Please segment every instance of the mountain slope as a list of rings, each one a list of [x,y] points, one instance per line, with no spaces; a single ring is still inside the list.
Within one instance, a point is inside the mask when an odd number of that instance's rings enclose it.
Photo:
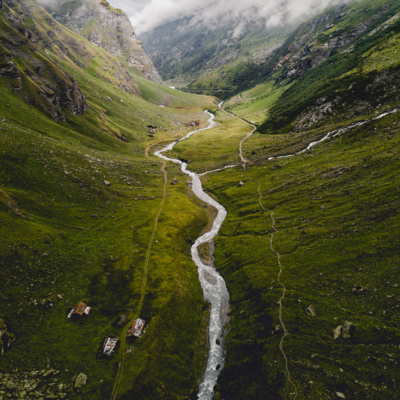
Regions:
[[[259,19],[243,24],[240,18],[227,21],[221,21],[218,27],[210,27],[206,25],[192,26],[187,19],[173,21],[155,29],[150,33],[145,33],[140,36],[146,50],[149,54],[165,80],[169,80],[177,86],[207,94],[212,93],[227,97],[234,92],[240,84],[229,79],[234,77],[233,73],[237,73],[244,69],[256,69],[259,65],[263,64],[268,56],[284,39],[291,28],[287,27],[266,29],[264,20]],[[245,88],[249,87],[252,82],[245,82]],[[240,31],[234,30],[235,26],[240,27]],[[218,72],[220,79],[215,79]]]
[[[121,10],[113,8],[104,0],[90,0],[83,2],[79,0],[70,1],[64,0],[56,3],[54,2],[47,8],[55,19],[72,30],[86,38],[92,43],[104,49],[111,54],[123,60],[139,74],[157,83],[161,83],[161,79],[158,73],[150,59],[144,51],[139,40],[136,37],[135,33],[127,15]]]
[[[335,7],[313,20],[299,27],[279,50],[273,54],[265,66],[266,84],[232,100],[228,105],[240,113],[241,104],[247,103],[247,107],[253,108],[250,112],[254,121],[264,123],[258,128],[262,132],[276,133],[309,129],[341,119],[351,119],[363,114],[369,114],[382,107],[391,107],[399,101],[399,90],[397,85],[399,61],[396,50],[398,39],[400,9],[398,5],[385,1],[374,2],[361,1],[345,6]],[[266,110],[268,119],[264,122]]]
[[[45,39],[37,26],[29,30],[29,25],[23,24],[24,10],[21,5],[16,5],[14,9],[6,9],[7,19],[2,19],[2,29],[0,34],[1,56],[0,76],[7,78],[9,87],[13,90],[22,94],[27,100],[41,108],[54,120],[65,120],[61,109],[65,109],[75,114],[84,114],[87,110],[87,104],[84,96],[78,85],[71,76],[59,67],[44,51],[43,39]],[[38,53],[39,48],[42,52]]]
[[[189,199],[185,180],[167,188],[164,210],[159,222],[156,239],[163,245],[153,244],[146,284],[143,290],[143,266],[155,217],[160,207],[165,182],[160,163],[150,155],[155,142],[172,139],[190,130],[184,124],[198,118],[204,127],[207,118],[203,110],[213,105],[213,99],[185,94],[144,79],[122,61],[59,23],[34,2],[7,0],[0,11],[0,57],[1,61],[0,142],[0,280],[2,284],[0,296],[1,348],[5,348],[5,356],[0,356],[0,391],[7,396],[46,397],[85,399],[107,398],[111,394],[121,351],[109,360],[97,356],[104,339],[109,334],[121,335],[123,328],[112,324],[116,318],[125,315],[130,318],[137,309],[149,324],[144,340],[134,344],[141,352],[128,355],[121,394],[130,389],[142,373],[150,386],[157,389],[160,381],[169,383],[165,393],[172,397],[183,397],[196,390],[206,361],[203,342],[206,335],[208,310],[190,256],[190,244],[185,238],[198,236],[208,221],[208,213]],[[95,308],[88,317],[74,323],[67,318],[69,311],[81,300]],[[154,353],[166,361],[161,369],[143,361]],[[166,169],[168,181],[179,175],[177,167],[170,166]],[[179,266],[170,261],[179,254]],[[185,320],[185,331],[181,329],[181,319]],[[172,218],[179,212],[179,222]],[[164,325],[167,318],[173,327]]]

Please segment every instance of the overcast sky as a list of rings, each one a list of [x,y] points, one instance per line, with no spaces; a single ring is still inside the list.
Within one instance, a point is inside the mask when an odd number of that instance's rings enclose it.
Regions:
[[[187,17],[193,18],[194,23],[199,22],[213,24],[222,18],[229,16],[238,17],[249,20],[254,19],[254,15],[265,19],[267,25],[272,26],[276,26],[284,22],[289,23],[293,21],[297,18],[314,14],[326,7],[330,0],[108,0],[111,5],[125,11],[129,16],[137,34],[150,31],[160,25],[178,18]],[[333,0],[336,2],[350,0]]]
[[[150,0],[108,0],[108,1],[113,7],[121,9],[124,11],[131,17],[135,14],[136,14],[142,10],[146,4],[150,2]]]

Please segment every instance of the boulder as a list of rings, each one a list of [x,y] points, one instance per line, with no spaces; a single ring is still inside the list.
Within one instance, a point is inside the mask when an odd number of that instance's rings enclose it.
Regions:
[[[305,311],[308,316],[312,317],[316,317],[316,310],[314,305],[310,305]]]
[[[341,336],[345,339],[348,339],[353,337],[356,329],[355,325],[351,322],[345,321],[344,325],[342,326],[340,325],[336,327],[333,331],[333,337],[335,340]]]
[[[355,325],[352,323],[347,321],[346,320],[342,329],[342,337],[346,339],[353,337],[356,329]]]
[[[333,331],[333,336],[334,340],[338,339],[341,335],[342,329],[344,327],[340,325],[336,327]]]
[[[76,379],[74,384],[75,388],[79,388],[86,385],[87,379],[88,379],[87,375],[83,374],[84,373],[79,373],[78,377]]]
[[[54,375],[56,371],[54,369],[50,369],[48,370],[43,373],[43,377],[50,377]]]

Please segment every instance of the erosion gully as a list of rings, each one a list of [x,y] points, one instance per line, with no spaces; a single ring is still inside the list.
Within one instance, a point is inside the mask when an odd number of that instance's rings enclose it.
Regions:
[[[188,170],[188,164],[179,160],[167,157],[163,153],[171,151],[175,145],[179,142],[187,139],[195,133],[214,128],[216,124],[214,121],[215,116],[208,112],[210,117],[208,121],[210,125],[206,128],[197,130],[191,132],[181,139],[170,144],[164,148],[154,153],[158,157],[164,160],[172,162],[181,166],[181,171],[192,178],[192,191],[200,200],[213,207],[217,210],[217,215],[213,222],[212,229],[199,237],[191,247],[191,252],[192,258],[197,267],[200,281],[204,294],[204,298],[211,303],[211,309],[209,329],[209,342],[210,348],[208,361],[203,380],[199,389],[198,399],[203,400],[212,400],[214,393],[214,388],[216,384],[220,373],[224,365],[223,354],[223,329],[228,320],[229,300],[229,294],[224,280],[214,267],[213,265],[209,266],[203,263],[199,254],[199,246],[205,243],[209,244],[211,250],[213,247],[213,240],[218,233],[227,214],[226,209],[220,204],[203,191],[200,175]]]

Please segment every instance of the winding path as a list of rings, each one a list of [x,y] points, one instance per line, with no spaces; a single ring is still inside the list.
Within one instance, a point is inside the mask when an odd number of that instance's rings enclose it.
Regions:
[[[141,289],[141,293],[140,300],[135,313],[129,322],[124,328],[121,335],[120,354],[120,362],[119,362],[117,375],[114,384],[110,400],[117,400],[118,393],[124,370],[126,354],[125,348],[126,346],[126,339],[127,333],[130,327],[137,318],[139,318],[146,292],[148,269],[152,246],[154,241],[155,235],[157,231],[159,218],[164,208],[167,194],[167,186],[168,176],[166,170],[166,163],[165,160],[162,164],[161,171],[164,177],[163,192],[162,200],[155,218],[152,232],[148,244],[145,259]],[[150,148],[162,142],[169,141],[171,140],[165,140],[150,144],[146,149],[145,153],[146,157],[150,159],[149,154],[148,155]]]
[[[238,119],[247,124],[253,127],[253,130],[247,134],[245,138],[242,139],[239,145],[239,155],[242,162],[243,168],[245,171],[246,169],[246,165],[249,161],[244,158],[243,153],[243,144],[246,140],[252,136],[257,129],[255,125],[250,123],[234,114],[222,108],[223,102],[218,105],[220,106],[221,110],[237,119]]]
[[[288,363],[288,359],[283,345],[285,339],[289,334],[283,319],[283,301],[285,297],[287,289],[281,279],[283,271],[283,267],[281,263],[281,256],[275,249],[273,243],[274,237],[274,233],[271,233],[270,242],[270,250],[276,255],[279,267],[279,271],[277,279],[282,288],[282,295],[278,302],[279,306],[279,320],[284,333],[280,341],[279,346],[280,351],[284,359],[285,365],[286,384],[285,387],[285,399],[289,398],[288,397],[289,385],[293,386],[295,393],[294,400],[296,400],[298,396],[298,391],[297,386],[292,379]],[[227,111],[222,108],[223,102],[218,105],[224,112],[236,118],[253,127],[253,129],[245,138],[240,141],[239,152],[243,167],[243,173],[246,169],[246,164],[249,162],[243,157],[242,146],[244,141],[251,137],[256,130],[256,126],[230,112]],[[262,203],[261,185],[259,182],[258,190],[260,207],[264,210],[270,212],[273,230],[277,233],[274,215],[274,212],[265,208]],[[308,148],[302,151],[303,152],[309,149]],[[319,142],[314,144],[318,144]]]
[[[285,400],[288,396],[289,385],[293,386],[295,391],[295,395],[294,400],[296,400],[298,396],[298,391],[297,386],[292,379],[288,364],[288,359],[283,345],[285,339],[289,334],[283,319],[283,301],[285,297],[287,289],[281,279],[283,271],[283,267],[281,263],[281,256],[275,249],[273,243],[274,237],[274,233],[271,233],[270,242],[270,248],[272,252],[276,255],[279,267],[278,282],[282,288],[282,293],[281,297],[278,302],[279,306],[279,320],[284,333],[280,341],[279,346],[280,351],[284,359],[285,365],[286,380],[285,391]],[[261,208],[266,211],[270,212],[270,216],[272,221],[272,227],[276,234],[278,231],[276,225],[274,216],[274,212],[265,208],[262,202],[261,184],[259,183],[258,187],[259,199],[259,203]]]
[[[284,359],[285,365],[286,384],[285,387],[285,399],[289,398],[288,397],[289,385],[293,386],[295,394],[294,400],[296,400],[298,396],[298,391],[297,386],[292,379],[288,363],[288,359],[284,347],[284,340],[289,334],[283,319],[283,301],[285,297],[287,289],[281,279],[283,271],[283,267],[281,263],[281,256],[275,249],[273,245],[274,233],[271,233],[270,242],[270,250],[276,255],[279,267],[279,271],[277,279],[282,288],[282,295],[278,302],[279,306],[279,320],[284,333],[280,341],[279,346],[280,351]],[[256,126],[230,112],[223,109],[221,104],[220,106],[222,110],[247,124],[253,127],[253,130],[240,142],[239,151],[240,157],[242,161],[244,172],[246,169],[246,164],[249,162],[243,157],[242,146],[244,141],[251,137],[256,130]],[[274,212],[267,209],[263,206],[262,201],[261,185],[260,182],[258,187],[259,199],[259,203],[261,208],[266,211],[269,211],[271,217],[273,230],[277,233],[274,215]]]

